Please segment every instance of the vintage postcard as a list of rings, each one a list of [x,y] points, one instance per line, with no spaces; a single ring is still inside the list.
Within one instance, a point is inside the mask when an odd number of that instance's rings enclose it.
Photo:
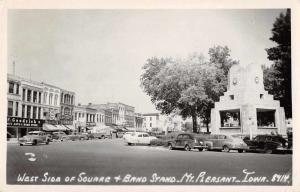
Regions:
[[[273,5],[266,1],[254,2],[230,1],[232,5],[221,1],[192,2],[188,4],[179,1],[175,2],[102,2],[62,2],[14,1],[0,1],[3,31],[1,74],[1,107],[3,167],[1,191],[63,190],[78,191],[85,190],[136,191],[166,190],[179,191],[220,190],[299,191],[299,166],[297,159],[297,74],[297,28],[296,21],[299,1],[275,1]]]

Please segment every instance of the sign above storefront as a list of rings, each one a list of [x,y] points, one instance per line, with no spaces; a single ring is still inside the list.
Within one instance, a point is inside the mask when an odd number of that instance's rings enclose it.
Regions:
[[[7,127],[16,127],[20,128],[21,127],[29,128],[34,127],[42,127],[44,122],[46,121],[39,119],[19,118],[21,117],[7,117]]]

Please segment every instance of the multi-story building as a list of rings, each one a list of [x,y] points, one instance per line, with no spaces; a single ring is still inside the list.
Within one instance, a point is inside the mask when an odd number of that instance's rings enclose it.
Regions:
[[[61,109],[60,120],[60,124],[62,124],[72,129],[74,129],[75,128],[71,126],[73,123],[74,110],[75,102],[75,93],[71,91],[66,91],[68,90],[61,89],[60,104]]]
[[[40,83],[43,87],[43,102],[42,100],[43,108],[43,117],[46,121],[46,123],[50,124],[55,125],[59,124],[60,114],[60,88],[59,88],[55,86],[44,83]]]
[[[96,125],[96,121],[97,109],[94,108],[90,105],[92,104],[86,105],[77,104],[79,105],[77,106],[75,106],[74,109],[74,125],[77,131],[80,132],[85,132],[89,129],[93,129]]]
[[[148,114],[143,114],[143,131],[153,131],[151,130],[160,128],[161,123],[160,122],[160,114],[158,113],[146,113]]]
[[[28,131],[41,129],[43,124],[42,118],[43,110],[42,99],[41,99],[43,91],[43,87],[40,83],[30,80],[19,77],[14,75],[9,74],[7,79],[8,83],[8,90],[7,97],[8,101],[7,122],[7,137],[14,138],[18,138],[26,135]]]

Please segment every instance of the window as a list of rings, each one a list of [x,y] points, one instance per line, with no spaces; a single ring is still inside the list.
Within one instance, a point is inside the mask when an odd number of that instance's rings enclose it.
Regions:
[[[149,126],[152,127],[152,123],[151,122]]]
[[[39,107],[38,110],[38,117],[36,118],[41,119],[41,115],[40,117],[41,111],[41,107]]]
[[[272,127],[276,127],[275,120],[275,112],[277,111],[270,109],[257,109],[257,126],[260,127],[265,127],[263,128]]]
[[[7,116],[13,116],[13,101],[8,101],[8,112]]]
[[[142,137],[142,134],[139,134],[138,137]]]
[[[152,121],[152,117],[150,117],[150,121]]]
[[[230,95],[229,94],[230,100],[234,100],[234,95]]]
[[[39,96],[37,97],[39,97],[38,102],[39,103],[41,103],[41,92],[38,93]]]
[[[45,92],[44,95],[43,103],[46,104],[47,100],[47,92]]]
[[[37,113],[36,115],[37,107],[35,106],[33,106],[33,109],[32,118],[35,119],[37,118]]]
[[[192,138],[188,135],[183,135],[183,139],[190,139]]]
[[[147,134],[143,134],[143,137],[149,137],[149,135]]]
[[[70,113],[70,109],[69,108],[65,108],[64,113],[64,114],[69,115]]]
[[[58,95],[56,93],[54,100],[54,105],[56,106],[57,105]]]
[[[27,101],[30,102],[31,100],[31,95],[32,91],[31,90],[27,90]]]
[[[22,118],[25,118],[25,105],[23,103],[22,108]]]
[[[226,111],[220,111],[221,127],[240,127],[240,111],[238,110],[230,110]]]
[[[37,92],[35,91],[33,91],[33,102],[36,103],[37,103]]]
[[[25,95],[26,91],[27,90],[23,89],[22,94],[22,100],[25,101]]]
[[[9,93],[14,93],[14,83],[13,82],[9,82]]]
[[[19,94],[19,84],[16,84],[16,94]]]
[[[178,135],[177,139],[183,139],[183,135]]]
[[[260,94],[260,99],[263,99],[263,94]]]
[[[53,94],[51,92],[49,95],[49,105],[52,105],[53,101]]]
[[[31,106],[28,105],[27,108],[27,112],[26,117],[29,118],[31,117]]]
[[[16,108],[15,112],[15,116],[18,116],[18,112],[19,102],[16,102],[16,106],[15,110]]]

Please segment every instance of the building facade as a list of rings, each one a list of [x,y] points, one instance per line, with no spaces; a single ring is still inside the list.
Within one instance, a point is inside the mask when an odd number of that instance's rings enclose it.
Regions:
[[[56,125],[59,124],[60,114],[60,88],[45,83],[41,83],[41,84],[43,87],[43,94],[42,98],[43,110],[43,119],[45,119],[48,124]]]
[[[135,130],[138,131],[143,131],[143,115],[139,113],[135,113]]]
[[[220,101],[215,103],[215,107],[211,111],[211,133],[237,133],[254,135],[259,134],[268,134],[272,133],[286,134],[286,130],[284,109],[280,105],[279,101],[273,99],[273,96],[264,90],[263,77],[263,72],[261,66],[252,64],[245,67],[238,65],[232,66],[229,72],[228,79],[228,91],[223,94],[225,95],[220,97]]]
[[[7,79],[8,86],[7,95],[8,104],[7,111],[7,137],[12,138],[19,138],[27,134],[29,131],[42,129],[43,120],[43,106],[42,101],[43,87],[40,83],[20,77],[14,75],[8,74]]]
[[[61,110],[60,119],[60,123],[69,127],[73,124],[74,111],[75,101],[75,93],[71,91],[66,91],[68,90],[61,89],[60,92],[60,104]]]

